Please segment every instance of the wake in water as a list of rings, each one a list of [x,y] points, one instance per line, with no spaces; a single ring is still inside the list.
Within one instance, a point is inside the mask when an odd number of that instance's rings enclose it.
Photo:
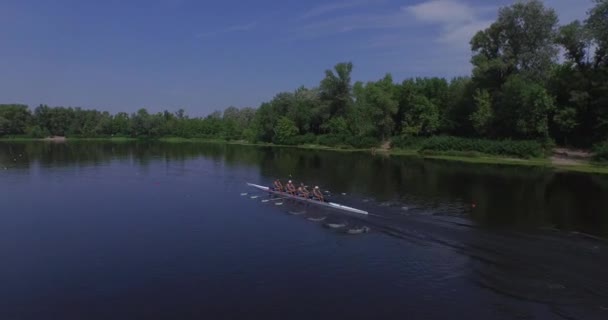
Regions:
[[[323,225],[333,231],[348,234],[361,234],[373,231],[420,246],[441,246],[468,258],[471,262],[466,277],[480,287],[513,299],[544,305],[556,316],[567,319],[582,319],[608,316],[608,273],[605,268],[608,264],[608,242],[602,239],[552,230],[537,230],[533,232],[520,232],[512,230],[493,230],[479,226],[468,218],[469,208],[461,203],[404,203],[396,201],[380,202],[367,199],[359,205],[370,212],[370,216],[359,216],[310,207],[302,214],[308,221],[315,222],[323,221]],[[301,207],[300,203],[289,201],[284,204],[294,208]]]

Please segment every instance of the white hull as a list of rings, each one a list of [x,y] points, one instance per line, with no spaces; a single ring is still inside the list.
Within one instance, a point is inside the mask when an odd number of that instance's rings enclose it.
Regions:
[[[316,200],[311,199],[307,199],[297,196],[292,195],[287,193],[273,190],[268,187],[254,184],[248,182],[247,185],[267,192],[279,195],[283,197],[310,203],[342,210],[350,212],[355,213],[366,215],[368,214],[368,212],[358,209],[346,206],[331,202],[324,202]]]

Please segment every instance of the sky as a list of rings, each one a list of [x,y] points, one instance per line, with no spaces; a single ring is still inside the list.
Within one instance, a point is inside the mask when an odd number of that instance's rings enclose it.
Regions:
[[[81,0],[1,0],[0,5],[0,103],[23,103],[34,107],[41,104],[90,108],[113,112],[133,112],[143,107],[153,112],[184,108],[189,115],[202,116],[229,106],[256,107],[283,91],[292,91],[301,86],[316,87],[326,71],[339,62],[350,61],[354,64],[353,80],[374,81],[391,72],[396,82],[411,77],[439,76],[448,78],[471,74],[469,41],[475,32],[489,26],[496,17],[499,8],[514,3],[508,0],[329,0],[325,1],[259,0],[253,1],[217,0],[159,0],[103,1]],[[545,0],[546,5],[556,10],[562,24],[585,17],[593,0]]]

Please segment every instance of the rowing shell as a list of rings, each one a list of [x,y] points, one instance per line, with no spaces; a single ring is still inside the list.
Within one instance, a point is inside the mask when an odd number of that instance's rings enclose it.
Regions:
[[[296,196],[286,193],[273,190],[268,187],[254,184],[248,182],[247,185],[267,192],[279,195],[283,197],[289,198],[310,203],[342,210],[354,213],[362,214],[367,215],[369,212],[358,209],[346,206],[331,202],[324,202],[316,200],[303,198],[298,196]]]

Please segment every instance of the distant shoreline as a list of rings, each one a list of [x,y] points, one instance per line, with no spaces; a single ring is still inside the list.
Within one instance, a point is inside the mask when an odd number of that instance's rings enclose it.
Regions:
[[[391,149],[375,148],[349,148],[331,147],[313,144],[297,145],[283,145],[268,143],[253,143],[241,140],[237,141],[228,141],[221,139],[199,138],[178,138],[174,137],[160,138],[141,138],[119,137],[85,138],[53,137],[41,138],[13,137],[9,138],[0,138],[0,142],[44,142],[57,143],[94,141],[103,142],[123,142],[146,141],[155,141],[167,143],[210,143],[267,147],[278,147],[345,152],[364,152],[379,155],[417,157],[421,158],[484,164],[529,166],[550,168],[559,171],[565,171],[602,174],[608,174],[608,164],[596,163],[586,160],[576,159],[565,161],[563,157],[558,158],[554,157],[534,158],[523,159],[525,158],[504,157],[479,153],[451,152],[420,152],[416,150],[412,150],[395,148]]]

